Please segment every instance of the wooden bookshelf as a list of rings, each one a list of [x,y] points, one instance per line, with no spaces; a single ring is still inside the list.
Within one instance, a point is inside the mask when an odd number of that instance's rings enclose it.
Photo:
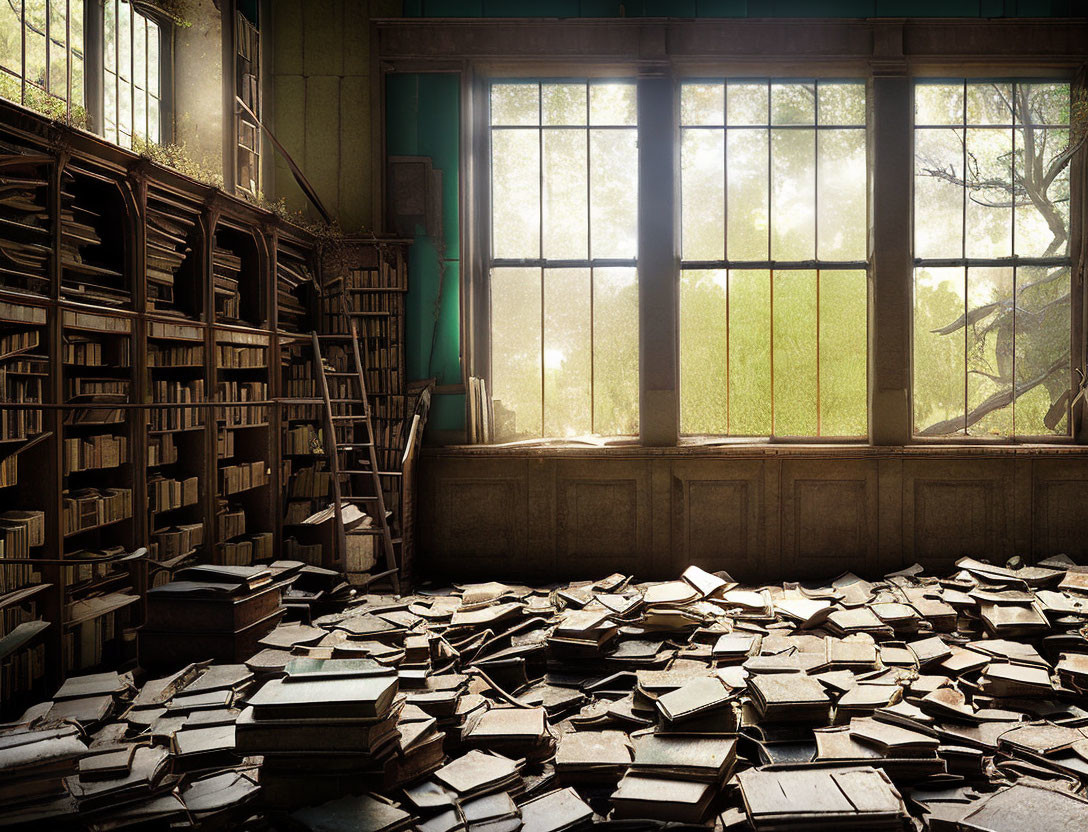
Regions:
[[[323,282],[324,263],[314,236],[270,213],[81,132],[60,127],[5,101],[0,104],[0,516],[0,539],[6,547],[0,562],[0,712],[9,716],[26,699],[49,694],[68,675],[121,664],[134,654],[134,630],[142,621],[147,586],[166,582],[179,567],[196,562],[244,563],[278,556],[321,562],[325,548],[319,540],[297,545],[287,521],[292,494],[304,494],[312,512],[328,505],[319,474],[328,463],[308,451],[321,446],[322,410],[289,403],[284,396],[312,396],[309,333],[348,331],[325,294],[341,289],[337,276]],[[373,393],[403,397],[403,294],[406,284],[404,244],[370,241],[350,245],[365,274],[348,276],[349,285],[387,286],[384,321],[367,330],[366,355],[383,361],[372,381]],[[146,571],[118,557],[146,546]],[[333,361],[350,371],[349,354],[333,351]],[[395,402],[381,411],[383,419],[402,411]]]

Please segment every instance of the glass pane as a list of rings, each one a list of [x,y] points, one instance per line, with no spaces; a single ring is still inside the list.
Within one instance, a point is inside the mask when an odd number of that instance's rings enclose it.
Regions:
[[[964,88],[962,83],[942,84],[918,83],[914,87],[915,105],[915,125],[962,125],[964,118]]]
[[[116,0],[105,0],[104,13],[104,61],[106,70],[116,72],[116,66],[117,33]]]
[[[1022,435],[1067,435],[1069,431],[1068,410],[1070,383],[1070,330],[1071,316],[1069,267],[1019,267],[1017,271],[1017,296],[1015,330],[1016,365],[1015,374],[1018,395],[1014,413],[1016,433]]]
[[[915,270],[913,359],[913,403],[916,434],[927,436],[936,436],[963,433],[965,407],[965,271],[962,267],[948,268],[921,267]]]
[[[781,270],[773,273],[773,313],[774,435],[779,436],[814,436],[818,435],[817,296],[816,272]]]
[[[1017,123],[1024,124],[1062,126],[1070,124],[1070,84],[1066,83],[1024,83],[1016,85],[1016,109]]]
[[[963,167],[963,130],[944,129],[920,129],[915,131],[915,192],[914,196],[915,258],[940,258],[961,257],[963,253],[963,212],[964,208]]]
[[[768,134],[765,129],[727,130],[727,173],[728,193],[727,216],[727,243],[728,259],[735,261],[749,261],[766,260],[768,256],[769,200]]]
[[[543,134],[544,168],[543,172],[544,188],[543,257],[551,259],[586,259],[588,250],[588,199],[586,133],[581,130],[557,129],[544,129]]]
[[[593,270],[594,292],[593,314],[594,318],[594,432],[603,435],[637,435],[639,430],[638,408],[639,400],[639,328],[637,271],[633,268],[599,268]]]
[[[986,82],[988,83],[968,83],[966,90],[966,115],[968,125],[1012,125],[1013,110],[1012,85],[1007,83]]]
[[[591,366],[592,362],[591,337],[590,269],[549,269],[544,271],[545,315],[543,350],[544,384],[544,435],[550,437],[569,437],[591,433]]]
[[[543,84],[541,89],[543,125],[585,125],[587,121],[587,93],[585,83],[575,84]]]
[[[534,130],[514,130],[494,129],[492,133],[492,237],[493,255],[498,258],[536,258],[540,256],[540,186],[539,133]]]
[[[83,106],[84,102],[84,63],[83,59],[73,54],[72,56],[71,79],[71,101],[73,106]]]
[[[861,270],[848,271],[824,271],[819,274],[819,359],[821,436],[867,436],[867,288],[866,273]]]
[[[539,269],[492,269],[491,278],[491,364],[496,440],[501,441],[540,436],[542,429],[541,374],[542,349],[541,340],[541,273]]]
[[[159,103],[158,98],[148,97],[148,140],[157,143],[161,142],[159,110]]]
[[[589,85],[590,124],[596,126],[633,126],[637,124],[637,88],[635,84],[627,83],[595,83]]]
[[[731,82],[727,83],[726,99],[727,103],[727,123],[732,126],[745,125],[767,125],[769,121],[769,90],[767,82]]]
[[[637,256],[638,156],[636,130],[606,130],[590,129],[590,186],[591,258],[633,258]]]
[[[124,83],[119,84],[119,108],[118,125],[120,132],[128,136],[132,136],[132,108],[133,104],[132,99],[132,89],[131,85]]]
[[[806,129],[772,130],[771,260],[809,260],[815,257],[815,131]]]
[[[145,19],[139,14],[134,14],[133,49],[134,83],[141,88],[146,89],[146,52],[147,48]]]
[[[771,432],[771,307],[770,274],[765,270],[734,270],[729,273],[729,406],[730,434],[742,436],[769,436]]]
[[[25,44],[25,67],[26,71],[25,80],[44,89],[46,81],[46,41],[44,35],[35,33],[29,27],[26,31]]]
[[[810,125],[815,123],[815,83],[771,83],[771,123],[775,125],[784,125],[799,124]]]
[[[681,125],[706,125],[719,126],[725,124],[725,85],[721,83],[688,83],[681,86]]]
[[[818,131],[818,230],[817,235],[818,259],[865,261],[867,254],[867,196],[866,135],[863,129],[831,129]]]
[[[70,26],[69,31],[69,37],[72,50],[82,56],[84,43],[84,33],[83,29],[84,25],[84,0],[72,0],[69,5]]]
[[[153,95],[159,95],[159,82],[160,64],[159,49],[160,39],[159,26],[148,20],[147,27],[148,49],[148,59],[147,76],[148,91]]]
[[[117,35],[118,45],[118,67],[121,78],[132,81],[132,14],[130,4],[121,1],[118,6],[118,31]]]
[[[1012,130],[998,128],[967,129],[967,159],[968,181],[965,222],[965,253],[967,257],[980,258],[1008,257],[1012,255],[1012,234],[1013,214],[1011,203],[1013,197],[1012,160]]]
[[[49,38],[63,50],[67,49],[67,0],[54,0],[48,2],[49,30]]]
[[[819,82],[818,87],[818,122],[827,125],[866,125],[866,89],[864,83],[839,83]]]
[[[681,161],[682,174],[681,185],[682,213],[682,257],[686,260],[724,260],[725,202],[725,184],[724,131],[712,129],[683,129],[682,134]]]
[[[680,276],[680,432],[686,435],[721,435],[729,432],[727,408],[727,364],[728,352],[727,315],[727,295],[728,277],[726,271],[681,270]]]
[[[68,55],[66,47],[63,43],[59,44],[51,37],[48,44],[49,52],[49,90],[53,95],[66,101],[68,97],[68,70],[67,61]]]
[[[1014,331],[1012,306],[1013,294],[1013,270],[1009,268],[970,268],[968,272],[967,379],[967,430],[970,435],[1001,437],[1011,436],[1013,432],[1013,412],[1012,401],[1013,381]]]
[[[1068,253],[1070,220],[1069,216],[1070,194],[1070,157],[1064,154],[1070,142],[1070,132],[1065,129],[1025,126],[1014,130],[1017,181],[1036,198],[1019,197],[1015,210],[1015,252],[1022,257],[1063,256]]]
[[[18,3],[14,8],[8,2],[0,2],[0,66],[17,75],[22,75],[22,29],[20,13]],[[3,79],[6,87],[7,79]]]
[[[117,82],[116,76],[106,70],[104,74],[104,110],[105,128],[104,137],[116,143],[117,121],[117,96],[116,92]]]
[[[24,14],[27,27],[37,32],[40,36],[44,37],[47,25],[48,5],[48,0],[24,0]]]
[[[134,135],[146,140],[147,107],[146,102],[146,91],[141,89],[134,92],[135,105],[134,110]]]

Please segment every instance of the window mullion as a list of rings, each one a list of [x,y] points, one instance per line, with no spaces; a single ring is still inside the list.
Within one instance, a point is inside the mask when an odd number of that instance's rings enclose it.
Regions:
[[[639,169],[638,206],[640,395],[639,400],[640,440],[644,446],[672,446],[677,444],[679,423],[679,390],[677,375],[677,346],[678,342],[677,291],[679,277],[676,230],[680,221],[677,212],[675,181],[678,159],[676,116],[673,80],[668,77],[644,77],[638,81]]]

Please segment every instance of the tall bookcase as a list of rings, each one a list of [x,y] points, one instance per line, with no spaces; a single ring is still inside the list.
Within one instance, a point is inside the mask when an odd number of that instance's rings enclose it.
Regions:
[[[322,562],[323,546],[307,550],[292,543],[291,494],[306,493],[306,509],[322,509],[328,489],[295,481],[320,470],[321,409],[290,403],[290,397],[312,396],[309,332],[345,332],[347,324],[326,299],[341,286],[391,286],[384,323],[365,326],[367,360],[382,361],[372,384],[375,395],[403,396],[403,302],[405,247],[400,241],[356,241],[347,246],[362,272],[323,280],[318,241],[306,231],[248,203],[78,131],[58,126],[0,100],[0,714],[9,715],[34,697],[51,693],[66,675],[116,665],[135,653],[135,629],[143,620],[147,587],[167,581],[179,567],[193,562],[244,563],[275,556]],[[394,420],[402,404],[374,405],[379,420]],[[149,549],[145,558],[130,557],[139,546]]]

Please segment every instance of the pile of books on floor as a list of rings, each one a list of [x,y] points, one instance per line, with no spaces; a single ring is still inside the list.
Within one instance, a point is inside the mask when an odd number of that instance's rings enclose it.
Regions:
[[[264,786],[245,811],[274,825],[288,812],[296,829],[420,829],[426,832],[563,832],[603,821],[630,829],[677,823],[719,830],[935,830],[1015,832],[1088,828],[1088,568],[1057,556],[1033,565],[997,565],[966,557],[939,579],[914,566],[872,581],[848,574],[820,583],[742,588],[726,574],[688,568],[678,580],[637,584],[625,575],[539,588],[490,582],[396,596],[344,591],[334,577],[315,572],[303,591],[304,564],[280,560],[248,573],[181,570],[178,583],[198,587],[184,612],[185,585],[168,590],[165,605],[149,593],[149,627],[160,636],[154,657],[175,663],[176,674],[146,683],[138,695],[124,678],[83,683],[24,715],[25,730],[51,730],[66,718],[80,724],[90,747],[151,740],[150,749],[169,749],[169,771],[142,761],[124,812],[149,812],[148,788],[175,809],[193,787],[245,796]],[[186,621],[219,617],[225,632],[262,591],[291,583],[291,619],[269,627],[241,657],[182,667]],[[68,781],[69,812],[104,813],[98,791]],[[301,601],[324,585],[338,598],[320,609]],[[58,766],[71,776],[70,752],[58,747]],[[0,787],[4,771],[5,727],[0,730]],[[112,758],[94,764],[107,770],[125,761]]]
[[[157,668],[209,659],[228,662],[241,661],[256,652],[259,641],[275,628],[285,612],[281,602],[284,582],[273,580],[273,572],[267,567],[198,565],[176,571],[172,581],[150,589],[147,594],[147,620],[139,635],[140,666]]]

